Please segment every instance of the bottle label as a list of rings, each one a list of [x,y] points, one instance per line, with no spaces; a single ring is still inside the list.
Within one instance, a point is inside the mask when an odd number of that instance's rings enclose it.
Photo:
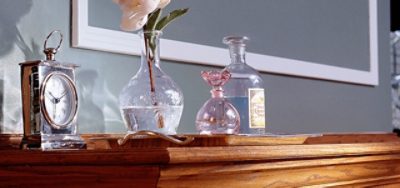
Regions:
[[[249,127],[252,128],[265,128],[266,124],[265,123],[265,100],[264,89],[260,88],[250,88],[248,89],[249,97],[249,103],[248,101],[249,107]]]

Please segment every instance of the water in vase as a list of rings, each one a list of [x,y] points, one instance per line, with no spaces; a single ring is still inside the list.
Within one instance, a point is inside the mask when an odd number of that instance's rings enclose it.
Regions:
[[[176,120],[181,116],[183,109],[183,105],[181,106],[132,106],[121,109],[123,115],[123,119],[125,123],[128,127],[128,131],[133,132],[140,130],[149,130],[153,131],[160,132],[171,135],[176,134],[177,129],[179,125],[179,121]]]

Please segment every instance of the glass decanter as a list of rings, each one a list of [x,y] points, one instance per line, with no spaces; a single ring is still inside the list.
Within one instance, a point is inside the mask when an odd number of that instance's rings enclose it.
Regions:
[[[183,109],[184,101],[183,94],[180,88],[160,67],[159,39],[162,32],[160,31],[146,31],[140,33],[143,42],[142,45],[141,64],[140,68],[136,74],[122,90],[119,97],[120,108],[124,121],[129,133],[133,133],[142,130],[148,130],[170,135],[176,134],[179,124]]]
[[[229,48],[231,63],[223,69],[231,73],[230,81],[223,87],[225,96],[226,99],[230,101],[240,114],[241,124],[240,129],[240,133],[245,134],[265,134],[265,112],[264,97],[263,80],[257,71],[246,63],[245,54],[245,42],[249,40],[248,37],[242,36],[228,36],[223,39],[223,43],[227,44]]]
[[[200,134],[235,134],[239,133],[240,125],[240,119],[239,114],[233,105],[228,101],[224,97],[224,92],[222,86],[229,80],[231,75],[228,71],[202,71],[201,75],[204,80],[212,87],[211,93],[211,97],[201,108],[198,112],[196,118],[196,127]]]

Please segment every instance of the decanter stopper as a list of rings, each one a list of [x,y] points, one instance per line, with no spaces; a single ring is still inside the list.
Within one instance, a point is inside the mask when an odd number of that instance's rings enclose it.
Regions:
[[[222,86],[230,79],[231,75],[228,71],[218,71],[212,70],[210,71],[202,71],[201,74],[202,78],[212,87],[211,94],[211,99],[205,102],[205,103],[197,113],[196,122],[196,127],[200,134],[235,134],[239,133],[240,123],[240,118],[239,114],[233,105],[224,98]]]

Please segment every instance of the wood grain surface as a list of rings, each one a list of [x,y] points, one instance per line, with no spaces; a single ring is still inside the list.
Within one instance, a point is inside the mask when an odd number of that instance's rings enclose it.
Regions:
[[[88,145],[88,150],[54,151],[22,150],[18,147],[22,135],[0,135],[0,187],[153,187],[400,187],[400,139],[394,134],[370,133],[352,133],[348,134],[299,135],[285,135],[256,137],[238,136],[195,136],[195,141],[189,145],[183,146],[175,145],[158,138],[133,139],[125,146],[116,146],[116,140],[124,135],[82,135]]]
[[[139,149],[135,150],[115,150],[111,151],[101,150],[98,151],[90,150],[51,151],[27,150],[21,150],[1,151],[0,158],[0,166],[7,165],[126,165],[149,164],[161,164],[169,162],[169,157],[167,151],[163,149]]]
[[[0,169],[0,187],[51,187],[55,188],[62,187],[91,187],[108,188],[125,187],[129,184],[129,187],[156,187],[159,174],[158,166],[136,166],[122,165],[115,166],[111,165],[103,166],[71,165],[73,166],[55,165],[41,165],[39,166],[2,166]]]
[[[304,145],[265,146],[242,146],[220,147],[205,147],[171,148],[167,148],[170,156],[170,163],[188,163],[211,162],[240,161],[278,160],[302,158],[342,157],[344,156],[361,155],[384,154],[396,153],[400,153],[400,146],[399,142],[389,142],[385,143],[370,143],[348,144],[326,144]]]
[[[278,170],[262,169],[247,171],[241,171],[241,164],[228,164],[231,165],[235,165],[236,170],[230,173],[218,172],[225,165],[221,165],[206,173],[184,176],[165,176],[162,172],[158,185],[161,187],[174,187],[174,185],[180,185],[177,187],[289,187],[294,186],[298,187],[303,186],[327,184],[335,185],[343,185],[343,182],[354,180],[367,179],[379,177],[383,177],[396,175],[400,175],[400,166],[392,164],[396,163],[400,163],[400,160],[394,160],[392,161],[378,161],[374,162],[342,164],[314,166],[291,168],[283,168]],[[305,161],[299,161],[303,163]]]

